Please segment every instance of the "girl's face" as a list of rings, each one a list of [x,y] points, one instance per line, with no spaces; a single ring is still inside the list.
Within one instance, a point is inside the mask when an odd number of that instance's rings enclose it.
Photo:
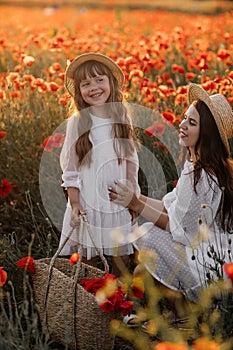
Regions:
[[[97,106],[102,105],[107,102],[108,99],[110,95],[110,86],[109,79],[107,75],[97,75],[93,77],[87,77],[83,80],[80,83],[80,91],[83,99],[88,105],[93,106]]]
[[[193,159],[195,159],[195,147],[199,138],[200,130],[200,116],[196,109],[194,105],[190,105],[188,109],[184,115],[184,119],[183,120],[179,126],[179,142],[181,146],[183,146],[188,147],[190,152]]]

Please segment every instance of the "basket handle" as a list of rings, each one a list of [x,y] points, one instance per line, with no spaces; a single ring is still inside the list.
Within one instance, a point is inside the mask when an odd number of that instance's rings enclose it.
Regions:
[[[90,225],[86,216],[87,215],[81,214],[81,220],[86,226],[90,237],[93,245],[98,253],[102,262],[103,262],[104,266],[104,272],[107,273],[109,272],[109,267],[108,263],[106,259],[98,247],[97,247],[93,237],[93,235],[90,228]]]
[[[47,325],[47,300],[49,291],[49,287],[52,273],[53,266],[55,261],[66,244],[71,236],[74,230],[76,229],[77,235],[77,241],[81,240],[78,246],[78,251],[80,258],[78,262],[77,263],[76,269],[74,277],[74,294],[72,295],[76,295],[76,287],[80,270],[82,257],[82,252],[83,248],[82,245],[83,233],[84,223],[87,227],[87,229],[92,242],[100,257],[100,258],[104,265],[104,273],[108,273],[109,271],[109,267],[108,263],[106,259],[103,255],[100,250],[96,245],[91,231],[89,223],[87,219],[86,215],[82,214],[83,215],[79,215],[79,218],[77,227],[73,228],[72,229],[67,236],[62,244],[57,250],[54,255],[51,259],[49,266],[48,277],[44,302],[44,308],[45,312],[44,316],[45,320],[45,324]],[[75,299],[73,302],[74,307],[75,303]],[[75,308],[73,307],[73,311]]]
[[[77,230],[77,242],[79,242],[78,249],[78,253],[80,257],[77,263],[73,283],[73,294],[72,292],[73,297],[72,304],[73,328],[73,332],[75,343],[75,350],[79,349],[78,348],[78,341],[76,333],[76,317],[75,313],[76,307],[76,291],[81,264],[83,249],[83,233],[84,225],[86,225],[88,232],[92,242],[100,257],[102,262],[103,262],[105,269],[105,273],[109,273],[109,267],[108,263],[106,259],[103,255],[100,250],[96,245],[93,237],[92,234],[89,223],[87,219],[86,215],[82,214],[79,216],[80,220],[79,222],[80,224],[79,230]]]

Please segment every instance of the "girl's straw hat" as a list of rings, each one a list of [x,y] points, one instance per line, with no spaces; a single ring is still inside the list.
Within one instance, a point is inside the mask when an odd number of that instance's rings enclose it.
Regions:
[[[191,83],[188,89],[188,98],[189,104],[195,101],[201,100],[207,105],[213,116],[216,124],[219,131],[220,136],[229,154],[230,154],[230,149],[229,144],[227,140],[233,137],[233,113],[232,109],[230,105],[224,96],[220,94],[216,94],[209,96],[207,92],[199,85]]]
[[[74,72],[78,69],[80,65],[87,61],[94,60],[102,63],[108,67],[117,80],[120,88],[123,86],[124,80],[124,75],[120,67],[110,58],[102,54],[98,53],[94,53],[90,52],[92,53],[85,53],[81,55],[76,57],[67,68],[66,70],[65,77],[65,86],[69,93],[73,96],[74,96]]]

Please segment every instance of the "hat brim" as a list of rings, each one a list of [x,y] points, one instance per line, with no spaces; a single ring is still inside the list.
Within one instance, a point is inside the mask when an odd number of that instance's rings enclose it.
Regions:
[[[85,62],[93,60],[96,61],[100,62],[106,65],[111,71],[117,80],[120,88],[122,88],[122,87],[124,83],[124,74],[120,67],[110,58],[102,54],[98,53],[85,53],[75,58],[67,68],[66,70],[65,77],[65,86],[66,88],[73,97],[74,93],[74,83],[73,83],[75,71]]]
[[[221,117],[215,107],[211,99],[211,97],[200,85],[192,83],[190,83],[188,87],[188,101],[189,105],[198,100],[203,101],[207,106],[211,112],[214,118],[216,124],[219,131],[220,136],[229,154],[230,150],[227,136],[222,124],[221,119]],[[212,99],[215,96],[217,95],[212,95]]]

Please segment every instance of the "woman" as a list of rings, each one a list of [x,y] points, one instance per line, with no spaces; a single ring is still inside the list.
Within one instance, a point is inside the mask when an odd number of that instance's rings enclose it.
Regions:
[[[197,302],[199,292],[207,285],[208,281],[222,276],[221,264],[232,260],[233,248],[231,244],[230,235],[233,231],[233,162],[230,157],[229,138],[233,137],[233,115],[232,110],[226,99],[220,94],[209,96],[201,86],[190,83],[188,93],[189,107],[179,128],[179,141],[180,145],[187,148],[190,158],[185,164],[176,188],[165,196],[162,201],[145,197],[144,195],[137,196],[126,186],[118,182],[116,188],[109,188],[110,199],[115,202],[138,212],[150,222],[142,225],[143,235],[134,242],[134,246],[140,252],[139,257],[140,262],[155,279],[170,289],[181,292],[192,302]]]

